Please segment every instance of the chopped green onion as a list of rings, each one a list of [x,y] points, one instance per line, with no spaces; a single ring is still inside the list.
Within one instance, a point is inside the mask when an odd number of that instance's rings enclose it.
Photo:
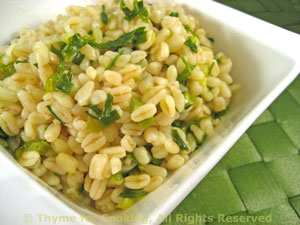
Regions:
[[[28,63],[28,60],[16,60],[15,62],[16,64],[23,63]]]
[[[4,138],[5,139],[9,137],[1,128],[0,126],[0,138]]]
[[[163,160],[164,159],[159,159],[152,157],[151,159],[151,163],[154,165],[160,166]]]
[[[113,67],[115,63],[120,56],[124,54],[125,50],[124,49],[120,51],[117,56],[114,57],[110,63],[106,66],[105,70],[108,70],[112,68],[110,67]]]
[[[184,25],[184,29],[185,28],[187,32],[189,32],[194,36],[200,41],[200,39],[196,33],[191,29],[189,25]]]
[[[117,173],[112,175],[112,177],[115,181],[119,182],[117,181],[123,181],[124,177],[123,179],[123,176],[121,172],[117,172]]]
[[[103,24],[108,24],[108,17],[106,13],[105,12],[105,7],[106,6],[102,5],[101,20]]]
[[[208,74],[210,74],[215,64],[215,62],[213,62],[210,66],[208,72]]]
[[[102,114],[102,110],[99,109],[97,105],[93,105],[91,104],[89,105],[85,105],[82,107],[87,107],[90,108],[99,118]]]
[[[152,117],[146,119],[142,121],[138,122],[138,124],[140,127],[140,128],[144,130],[151,126],[155,123],[153,115]]]
[[[68,73],[63,73],[59,74],[59,72],[56,77],[56,87],[55,89],[64,93],[65,94],[70,95],[73,85],[71,82],[72,72],[70,69]]]
[[[84,183],[82,183],[78,189],[77,192],[78,195],[81,195],[84,190]]]
[[[212,113],[211,114],[214,119],[220,118],[224,116],[227,112],[228,109],[224,109],[224,110],[216,112],[217,111],[212,111]]]
[[[133,45],[133,47],[146,41],[146,34],[145,27],[141,27],[128,33],[124,34],[117,39],[113,41],[109,41],[105,43],[97,44],[96,47],[102,49],[112,49],[124,47],[130,44],[131,42]]]
[[[104,126],[103,126],[102,122],[88,115],[87,122],[87,124],[86,129],[91,132],[96,133],[98,133],[103,130]]]
[[[131,113],[137,109],[139,107],[143,105],[143,104],[139,99],[137,96],[132,96],[128,109],[129,112]]]
[[[41,140],[39,141],[31,141],[26,143],[20,147],[15,151],[15,157],[18,161],[20,159],[24,151],[37,151],[40,155],[44,155],[50,148],[50,144],[48,142]]]
[[[1,63],[0,64],[0,71],[2,71],[4,75],[2,76],[1,80],[3,80],[10,76],[16,72],[14,65],[14,62],[10,62],[12,63],[7,63],[9,64],[5,65]]]
[[[60,178],[61,176],[61,175],[57,173],[54,173],[52,174]]]
[[[169,16],[174,17],[179,17],[179,13],[177,12],[171,12],[169,15]]]
[[[179,147],[182,150],[189,150],[188,147],[184,141],[179,134],[178,130],[176,130],[180,128],[175,129],[174,127],[172,130],[172,137],[174,141]]]
[[[53,75],[50,75],[46,82],[45,87],[45,91],[46,93],[50,92],[54,92],[55,91],[56,81],[55,83],[56,79],[56,74],[51,74]]]
[[[144,0],[138,2],[139,13],[139,16],[142,21],[146,23],[148,23],[148,18],[149,14],[146,7],[144,7],[144,2],[142,1]]]
[[[105,102],[105,103],[102,116],[105,117],[109,117],[111,113],[112,109],[113,100],[113,96],[109,93],[108,92],[107,98]]]
[[[57,73],[50,75],[45,85],[45,92],[53,92],[56,90],[60,91],[65,94],[70,95],[73,85],[71,82],[72,72],[70,69],[68,73],[64,73],[64,67],[67,65],[62,61],[60,61],[58,65]]]
[[[117,206],[119,208],[123,210],[125,210],[131,207],[135,202],[133,199],[129,198],[124,198],[124,199],[121,204],[120,202]]]
[[[5,148],[9,147],[8,146],[8,142],[5,140],[1,138],[0,139],[0,145]]]
[[[120,119],[120,116],[118,112],[116,111],[118,110],[113,110],[110,115],[109,117],[103,117],[101,118],[101,122],[102,122],[104,126],[108,126],[114,122]]]
[[[46,105],[47,108],[54,117],[63,125],[65,125],[65,122],[63,121],[55,114],[50,105]]]
[[[62,52],[55,48],[55,46],[53,44],[51,44],[50,51],[57,55],[62,61],[64,58],[63,54],[61,53]]]
[[[178,75],[177,80],[180,82],[182,82],[190,76],[195,67],[195,65],[192,65],[188,63],[184,57],[184,56],[181,55],[180,57],[183,62],[185,65],[186,66],[184,70]]]
[[[82,39],[80,34],[78,33],[77,33],[70,37],[69,37],[68,41],[68,45],[65,46],[61,51],[65,60],[68,61],[72,61],[77,52],[86,44],[84,40]]]
[[[195,104],[196,102],[196,96],[189,93],[190,92],[186,92],[182,95],[184,95],[185,109],[186,109]]]
[[[88,105],[84,107],[89,107],[96,115],[96,116],[87,111],[86,112],[88,115],[95,119],[99,121],[106,127],[113,123],[114,122],[120,119],[120,116],[117,110],[110,111],[112,110],[113,96],[110,94],[108,94],[104,107],[104,109],[102,112],[97,106],[93,105]]]
[[[79,53],[81,52],[77,52],[74,57],[72,61],[74,64],[79,65],[80,65],[80,64],[84,58],[85,56],[86,55]]]
[[[193,53],[197,53],[198,52],[197,41],[196,39],[198,39],[194,36],[189,36],[188,38],[184,43],[186,46],[190,48],[190,49]]]
[[[125,198],[138,198],[144,196],[148,194],[149,193],[142,190],[143,189],[139,190],[141,189],[136,190],[134,189],[124,188],[123,192],[119,194],[121,195],[118,196]]]
[[[182,128],[184,124],[184,121],[182,120],[175,120],[172,124],[173,127],[177,127]]]
[[[208,76],[210,68],[209,64],[205,63],[207,64],[201,64],[200,66],[200,70],[203,72],[205,76]]]
[[[197,142],[198,147],[199,146],[203,144],[207,136],[207,134],[197,126],[194,124],[190,126],[190,130],[195,138]]]

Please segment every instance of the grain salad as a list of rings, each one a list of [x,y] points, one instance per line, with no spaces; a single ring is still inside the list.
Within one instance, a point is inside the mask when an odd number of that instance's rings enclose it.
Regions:
[[[122,0],[120,1],[99,1],[97,5],[89,5],[85,7],[75,6],[67,7],[65,15],[59,15],[56,20],[41,24],[38,30],[26,28],[21,30],[19,37],[6,46],[0,47],[0,144],[11,152],[19,163],[52,187],[74,200],[105,213],[128,208],[164,183],[169,173],[183,166],[189,159],[191,153],[200,150],[207,137],[213,135],[214,129],[228,110],[232,96],[241,88],[240,84],[234,83],[230,73],[233,62],[222,52],[214,54],[212,47],[214,41],[201,26],[201,22],[186,13],[179,4],[161,2],[153,4],[136,0]]]

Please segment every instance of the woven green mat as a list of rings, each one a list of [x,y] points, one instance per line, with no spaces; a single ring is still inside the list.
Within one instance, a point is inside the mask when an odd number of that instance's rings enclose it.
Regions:
[[[274,225],[300,225],[300,157],[299,153],[300,145],[300,76],[295,80],[256,121],[209,174],[166,219],[163,224],[180,225],[194,224],[251,225],[261,224]],[[292,31],[300,33],[300,0],[217,0],[222,3]]]

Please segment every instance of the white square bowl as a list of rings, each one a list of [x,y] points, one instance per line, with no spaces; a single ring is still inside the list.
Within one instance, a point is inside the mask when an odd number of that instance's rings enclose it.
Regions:
[[[2,148],[0,152],[0,196],[1,200],[0,204],[2,219],[5,224],[26,224],[26,213],[30,213],[33,224],[38,224],[40,218],[38,214],[69,216],[76,216],[75,221],[68,224],[88,224],[82,215],[89,217],[95,224],[121,224],[125,225],[140,224],[159,224],[186,196],[214,166],[254,121],[269,105],[292,81],[300,71],[300,36],[212,1],[208,0],[181,0],[188,11],[200,20],[201,24],[215,40],[214,51],[222,51],[232,59],[234,65],[232,75],[235,81],[243,84],[243,88],[239,94],[235,96],[228,113],[216,129],[215,133],[203,146],[201,151],[196,152],[186,165],[177,171],[158,189],[126,211],[115,213],[111,216],[100,214],[80,207],[67,199],[59,193],[47,186],[26,170],[20,167],[11,156]],[[65,7],[72,4],[85,5],[94,1],[90,0],[86,1],[74,0],[63,1],[57,0],[46,1],[30,0],[13,0],[15,1],[0,2],[0,27],[3,32],[0,38],[0,44],[5,44],[23,27],[35,27],[49,19],[54,19],[57,14],[63,12]],[[115,218],[121,218],[119,222],[115,222]]]

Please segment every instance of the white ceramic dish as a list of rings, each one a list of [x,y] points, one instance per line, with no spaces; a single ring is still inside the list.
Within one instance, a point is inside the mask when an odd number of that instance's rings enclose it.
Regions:
[[[215,40],[215,50],[224,52],[233,60],[234,64],[232,75],[236,81],[242,83],[244,87],[239,95],[235,97],[228,113],[223,120],[222,124],[217,127],[216,132],[190,160],[185,166],[173,174],[162,187],[151,193],[143,200],[126,211],[117,213],[111,216],[101,215],[82,208],[67,200],[59,193],[50,189],[32,175],[18,165],[13,158],[2,148],[0,152],[0,206],[1,223],[6,224],[39,224],[47,222],[39,214],[45,214],[49,216],[67,216],[68,222],[63,220],[54,224],[88,224],[80,215],[87,215],[96,224],[142,224],[159,224],[186,196],[214,166],[253,122],[288,85],[296,77],[300,70],[300,36],[209,0],[188,0],[183,1],[188,11],[198,18],[203,26]],[[2,31],[0,39],[0,44],[6,44],[23,27],[35,27],[49,19],[54,19],[56,15],[63,12],[65,7],[72,4],[85,5],[93,1],[70,0],[66,1],[54,0],[49,1],[29,0],[9,0],[0,2],[0,27]],[[117,217],[122,222],[113,222]],[[141,217],[147,221],[140,221]],[[49,220],[54,223],[54,218]]]

